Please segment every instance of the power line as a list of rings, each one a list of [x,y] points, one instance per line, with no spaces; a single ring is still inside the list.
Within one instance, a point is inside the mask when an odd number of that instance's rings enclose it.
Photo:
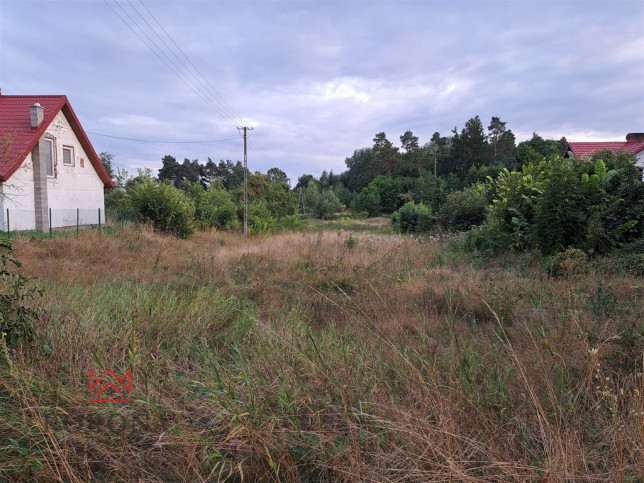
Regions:
[[[271,167],[277,167],[277,163],[269,156],[267,152],[259,142],[256,136],[252,132],[250,139],[252,143],[256,146],[258,153],[262,156],[268,167],[266,168],[267,170]]]
[[[233,138],[222,139],[216,140],[192,141],[178,141],[156,140],[152,140],[132,138],[123,137],[104,134],[87,131],[85,131],[89,134],[105,137],[123,140],[133,141],[140,142],[157,143],[174,144],[198,144],[217,143],[222,142],[231,141],[244,138],[242,136],[238,136]]]
[[[247,131],[252,130],[245,118],[238,114],[206,78],[185,53],[174,39],[159,22],[142,0],[138,0],[149,16],[161,29],[165,35],[192,67],[193,71],[188,66],[162,37],[154,26],[147,20],[130,0],[126,0],[133,11],[141,18],[148,28],[161,42],[164,46],[159,45],[129,13],[115,0],[113,1],[129,19],[131,24],[106,0],[104,0],[108,6],[171,71],[208,105],[239,130],[243,130],[244,148],[244,234],[247,234],[247,177],[248,173],[247,164]],[[258,146],[258,150],[267,160],[267,154],[257,141],[252,138],[250,139]],[[109,137],[144,142],[158,142],[160,141],[140,140],[105,135]],[[133,25],[146,37],[148,41],[136,31]],[[178,64],[173,60],[169,54],[177,60]],[[189,76],[196,80],[197,86]],[[219,140],[214,142],[222,142],[227,140]],[[159,142],[170,143],[168,140]]]
[[[151,17],[162,30],[183,56],[204,81],[211,92],[215,97],[219,99],[224,108],[232,114],[236,118],[241,120],[240,125],[247,125],[248,121],[235,111],[230,105],[201,72],[191,60],[170,34],[160,23],[142,0],[140,2],[149,14]]]
[[[132,23],[128,22],[107,0],[103,0],[108,6],[121,20],[170,70],[185,84],[208,105],[234,126],[238,125],[235,118],[213,102],[206,93],[202,92],[198,88],[188,77],[182,70],[170,57],[166,51],[156,43],[131,15],[119,4],[117,0],[113,0],[115,4]],[[147,23],[159,38],[159,34]],[[141,18],[143,18],[138,11],[134,9]],[[134,28],[135,25],[141,34]]]

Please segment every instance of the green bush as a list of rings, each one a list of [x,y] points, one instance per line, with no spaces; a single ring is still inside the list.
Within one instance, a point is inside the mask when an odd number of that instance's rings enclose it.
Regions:
[[[357,212],[363,212],[367,213],[369,217],[373,217],[377,216],[381,213],[380,202],[380,195],[374,187],[367,186],[355,197],[352,203],[352,209]]]
[[[310,212],[315,218],[325,219],[329,217],[333,214],[342,211],[345,207],[330,187],[321,191],[316,182],[310,181],[305,193],[305,205]]]
[[[421,203],[417,204],[413,202],[408,202],[392,216],[392,223],[394,230],[400,233],[424,233],[429,231],[432,227],[432,218],[430,208]]]
[[[594,204],[589,188],[585,187],[579,178],[575,169],[574,162],[560,158],[556,158],[550,161],[550,171],[548,179],[538,200],[536,206],[534,220],[534,240],[543,253],[548,255],[574,247],[580,248],[584,246],[588,216],[588,206]]]
[[[481,225],[485,221],[488,211],[488,201],[485,193],[480,186],[475,186],[461,191],[457,191],[449,194],[439,211],[438,218],[442,226],[451,231],[466,231],[475,226]]]
[[[571,247],[583,249],[590,253],[606,254],[644,237],[644,188],[629,156],[622,154],[616,158],[611,155],[607,164],[601,159],[590,162],[584,160],[555,158],[549,162],[549,176],[536,205],[534,225],[534,241],[545,254],[551,254]]]
[[[186,194],[193,202],[195,206],[195,221],[199,228],[215,227],[221,229],[235,229],[239,228],[238,209],[233,201],[229,192],[225,190],[221,179],[215,179],[208,189],[204,190],[199,182],[195,182],[186,186]]]
[[[248,210],[248,230],[250,234],[259,234],[268,235],[275,229],[276,223],[276,219],[271,214],[265,201],[260,199],[256,199],[249,203]]]
[[[155,179],[146,178],[130,187],[129,194],[137,221],[145,223],[151,223],[155,230],[182,238],[187,238],[193,234],[195,230],[193,219],[195,208],[193,202],[187,198],[184,192],[172,186],[168,181],[160,182]]]
[[[588,257],[585,252],[579,249],[572,248],[551,256],[546,263],[545,269],[548,274],[555,277],[562,276],[580,275],[588,272]]]
[[[0,344],[7,344],[8,348],[19,344],[23,341],[31,341],[35,336],[35,331],[33,327],[33,323],[40,313],[39,309],[33,307],[32,302],[37,296],[42,295],[42,291],[31,284],[32,278],[25,277],[13,270],[21,267],[20,263],[14,256],[12,244],[7,240],[0,240]]]
[[[279,229],[286,230],[295,231],[299,230],[302,226],[302,218],[298,215],[288,215],[279,221],[277,226]]]
[[[494,180],[488,178],[488,188],[491,200],[490,213],[483,232],[490,236],[489,247],[494,250],[501,248],[526,249],[532,244],[535,207],[541,195],[548,176],[548,164],[545,160],[538,163],[530,163],[523,165],[520,171],[510,171],[504,168]]]

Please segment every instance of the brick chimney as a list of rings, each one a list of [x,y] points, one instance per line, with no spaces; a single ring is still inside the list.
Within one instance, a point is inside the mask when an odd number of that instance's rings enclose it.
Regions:
[[[644,142],[644,133],[628,133],[626,137],[627,144],[628,143],[640,143]]]
[[[44,108],[38,103],[33,104],[35,105],[30,106],[30,110],[31,128],[37,128],[41,124],[44,119]]]

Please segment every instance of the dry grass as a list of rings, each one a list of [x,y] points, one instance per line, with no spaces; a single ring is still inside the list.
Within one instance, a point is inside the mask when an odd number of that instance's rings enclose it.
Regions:
[[[642,373],[643,280],[625,274],[596,271],[561,279],[546,278],[537,255],[482,261],[458,253],[441,243],[380,234],[328,231],[282,234],[245,240],[236,234],[202,231],[186,242],[135,229],[110,236],[89,233],[77,238],[17,242],[17,253],[27,274],[38,276],[45,291],[38,343],[4,354],[0,369],[0,479],[53,481],[120,480],[261,481],[561,481],[565,480],[640,481],[644,472],[644,387]],[[110,406],[88,402],[87,372],[109,368],[120,374],[132,368],[133,403]],[[151,427],[112,432],[84,427],[45,427],[46,415],[79,413],[145,419]]]

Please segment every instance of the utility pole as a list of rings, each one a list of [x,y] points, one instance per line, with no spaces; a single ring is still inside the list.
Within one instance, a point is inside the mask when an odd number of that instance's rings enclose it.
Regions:
[[[251,130],[254,128],[249,128],[245,126],[243,127],[238,127],[238,130],[243,130],[244,150],[244,161],[243,165],[244,169],[244,209],[243,232],[244,236],[248,236],[248,184],[247,153],[247,130]]]

